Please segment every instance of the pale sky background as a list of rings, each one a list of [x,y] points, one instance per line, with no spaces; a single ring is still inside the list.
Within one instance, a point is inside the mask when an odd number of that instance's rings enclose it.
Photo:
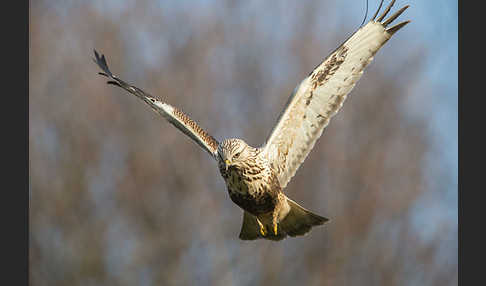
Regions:
[[[450,248],[443,255],[453,256],[450,250],[452,244],[457,248],[458,198],[458,1],[421,0],[397,0],[391,12],[409,3],[410,7],[400,16],[399,21],[412,20],[404,29],[399,31],[378,53],[370,66],[379,65],[386,71],[390,70],[390,79],[401,85],[399,66],[407,67],[406,55],[425,52],[419,63],[422,67],[412,83],[406,81],[408,96],[402,103],[407,120],[425,122],[430,147],[422,163],[428,179],[423,197],[415,202],[414,211],[409,213],[414,228],[420,239],[426,241],[432,239],[439,221],[449,221],[454,229],[441,241],[437,241],[438,248]],[[266,40],[288,45],[290,32],[303,27],[294,21],[301,17],[291,17],[296,13],[313,13],[325,15],[308,28],[314,31],[315,41],[324,43],[328,50],[323,51],[322,58],[316,60],[316,64],[337,47],[336,38],[343,41],[355,31],[362,22],[366,6],[365,0],[342,0],[321,6],[319,1],[301,0],[270,1],[248,0],[236,15],[224,15],[221,4],[235,1],[195,0],[180,0],[164,1],[160,0],[152,2],[152,8],[144,17],[162,18],[161,24],[170,25],[167,29],[178,29],[177,37],[167,38],[149,25],[138,25],[133,21],[121,21],[119,28],[126,39],[122,44],[128,46],[131,53],[124,60],[125,68],[109,66],[116,72],[123,71],[123,78],[134,83],[146,76],[142,71],[160,71],[171,62],[169,49],[184,45],[197,23],[209,18],[225,22],[224,30],[232,31],[233,27],[250,22],[266,35]],[[124,164],[127,146],[118,138],[106,136],[100,167],[88,175],[89,189],[96,202],[104,205],[94,208],[103,216],[103,211],[116,209],[110,197],[114,194],[104,190],[117,189],[113,182],[103,178],[115,178]],[[116,0],[59,1],[47,0],[36,6],[38,15],[42,15],[42,11],[56,11],[61,20],[56,26],[40,16],[41,30],[64,31],[84,29],[70,26],[72,16],[80,2],[92,5],[106,18],[119,19],[128,13],[137,13],[135,0],[120,1]],[[295,78],[294,87],[306,75],[300,74],[292,67],[299,63],[288,48],[264,53],[265,81],[269,89],[282,85],[285,78]],[[135,234],[125,228],[127,219],[121,216],[112,216],[111,222],[113,242],[120,232],[128,236],[107,247],[106,264],[114,274],[123,269],[123,262],[137,238],[129,236]],[[97,71],[90,60],[92,50],[86,50],[78,42],[87,43],[109,56],[117,53],[102,46],[93,39],[78,39],[74,32],[55,45],[64,45],[60,50],[92,65],[92,74],[84,75],[97,84],[100,79],[95,77]],[[240,95],[241,91],[236,83],[222,80],[214,98],[220,98],[222,117],[249,107]],[[238,35],[214,51],[214,61],[202,62],[210,69],[224,69],[233,64],[232,60],[243,52]],[[57,138],[57,130],[46,120],[46,126],[32,144],[38,145],[48,158],[61,156],[58,151],[62,144]],[[201,247],[196,239],[184,259],[195,261],[200,267],[200,275],[209,275],[211,265],[204,264],[204,259],[211,255],[211,249]],[[244,117],[238,117],[223,128],[216,128],[213,137],[218,138],[243,136],[244,132],[242,128]],[[368,20],[372,16],[380,1],[369,0]],[[176,25],[175,17],[179,17],[181,10],[185,12],[187,25]],[[53,243],[56,249],[55,228],[45,235],[45,240]],[[162,127],[172,136],[179,136],[168,123]],[[439,255],[434,259],[449,260],[457,265],[457,252],[455,257],[443,257]],[[30,100],[44,100],[41,96],[30,90]],[[275,100],[262,94],[262,105]],[[42,83],[44,74],[29,75]],[[47,62],[55,68],[56,55],[52,56]],[[252,43],[247,49],[258,49],[260,43]],[[46,167],[46,178],[56,177]],[[31,105],[32,118],[41,118],[35,111]],[[353,95],[360,95],[359,83],[353,91]],[[245,272],[245,265],[239,265],[235,271]],[[408,285],[422,285],[423,280],[413,281]],[[59,110],[71,107],[60,102]],[[261,115],[276,119],[277,114]],[[226,244],[238,248],[236,241]],[[197,110],[197,105],[190,111],[204,113]],[[304,8],[312,4],[312,11]],[[324,11],[324,6],[333,12]],[[41,126],[45,123],[33,122]]]
[[[411,47],[424,47],[431,52],[423,59],[426,72],[418,76],[415,85],[410,87],[410,102],[404,105],[404,109],[411,117],[424,116],[428,118],[429,139],[433,142],[434,149],[430,151],[427,161],[423,163],[430,166],[430,183],[432,187],[441,189],[443,199],[430,205],[430,200],[436,200],[436,197],[426,198],[417,207],[417,225],[424,233],[434,229],[434,214],[445,213],[457,224],[458,184],[458,10],[457,1],[450,0],[410,1],[398,0],[392,9],[409,4],[410,6],[400,19],[412,19],[411,23],[401,31],[399,37],[406,38]],[[274,21],[275,17],[264,17],[276,9],[281,9],[288,13],[301,13],[300,7],[311,1],[284,1],[286,4],[270,2],[263,4],[257,0],[249,0],[248,14],[253,16],[252,20],[259,21],[259,28],[268,29],[269,37],[277,41],[285,39],[286,29],[292,29],[293,23],[284,19],[278,23],[265,22],[266,18]],[[366,7],[366,1],[348,1],[337,1],[334,19],[322,18],[322,23],[318,23],[314,29],[322,32],[321,38],[325,39],[330,30],[343,27],[342,22],[346,21],[358,27],[362,21]],[[144,57],[145,65],[164,65],[164,42],[162,37],[155,39],[150,34],[140,33],[139,27],[130,27],[136,30],[140,40],[135,47],[140,50],[139,57]],[[216,1],[206,0],[194,1],[182,0],[180,1],[159,1],[155,6],[161,8],[153,12],[163,11],[165,17],[170,17],[172,9],[198,9],[198,13],[211,12],[218,8],[211,5]],[[101,12],[116,17],[125,9],[130,9],[133,1],[127,1],[125,6],[114,0],[97,4]],[[274,66],[268,67],[279,72],[290,68],[291,59],[284,63],[281,59],[289,57],[277,52],[275,55]],[[433,101],[434,110],[429,110],[425,113],[419,109],[424,92],[432,96],[428,100]],[[369,0],[368,21],[379,6],[379,1]],[[347,30],[342,32],[343,40],[355,30]],[[180,40],[184,41],[184,27],[181,27]],[[444,178],[445,173],[448,181],[438,181],[433,178]],[[385,47],[379,54],[388,53]],[[236,21],[246,21],[244,17]],[[278,83],[278,75],[274,78]],[[397,62],[402,65],[406,62]],[[386,0],[383,7],[387,5]]]

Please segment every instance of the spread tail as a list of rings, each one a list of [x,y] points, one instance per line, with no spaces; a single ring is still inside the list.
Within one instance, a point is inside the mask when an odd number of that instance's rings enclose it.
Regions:
[[[243,221],[239,237],[241,240],[253,240],[261,238],[278,241],[284,239],[288,235],[292,237],[303,235],[310,231],[312,227],[323,224],[329,220],[326,218],[313,213],[299,205],[295,202],[288,198],[287,197],[287,202],[290,208],[289,212],[283,220],[278,223],[278,231],[276,236],[271,229],[271,227],[267,226],[268,231],[265,236],[262,236],[260,232],[260,228],[256,217],[244,210]]]
[[[329,220],[329,219],[318,215],[304,208],[292,200],[287,197],[287,201],[290,207],[290,210],[288,214],[280,224],[281,228],[289,235],[293,237],[306,234],[312,227],[323,224]]]

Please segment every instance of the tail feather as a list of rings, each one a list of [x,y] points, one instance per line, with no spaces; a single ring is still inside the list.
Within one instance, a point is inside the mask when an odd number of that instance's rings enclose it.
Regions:
[[[288,198],[286,199],[290,209],[286,216],[278,225],[277,235],[274,234],[270,227],[267,226],[267,234],[263,237],[260,232],[260,228],[256,217],[244,210],[242,225],[239,238],[243,240],[253,240],[261,238],[277,241],[284,239],[288,235],[292,237],[303,235],[310,231],[312,227],[323,224],[329,220],[326,218],[313,213],[297,204],[297,203]]]
[[[259,232],[259,227],[255,216],[252,215],[246,211],[244,211],[242,225],[240,233],[239,238],[243,240],[253,240],[258,239],[260,235]]]
[[[323,224],[329,220],[329,219],[318,215],[304,208],[292,200],[287,197],[287,201],[290,207],[290,210],[288,214],[285,218],[280,224],[281,228],[289,235],[293,237],[306,234],[312,227]]]
[[[266,236],[262,236],[260,232],[260,228],[257,221],[256,217],[246,211],[244,211],[243,217],[243,221],[239,237],[242,240],[254,240],[262,238],[270,240],[278,241],[284,239],[287,235],[285,232],[284,233],[279,225],[278,227],[277,235],[275,235],[268,227]]]

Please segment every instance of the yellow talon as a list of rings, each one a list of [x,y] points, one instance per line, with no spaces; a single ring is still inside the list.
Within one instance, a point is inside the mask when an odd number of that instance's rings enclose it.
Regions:
[[[266,231],[264,227],[262,225],[260,228],[260,232],[262,236],[266,236]]]
[[[257,218],[257,221],[260,227],[260,232],[262,236],[266,236],[266,231],[264,226]]]
[[[278,225],[276,224],[274,224],[274,234],[277,235],[277,233]]]

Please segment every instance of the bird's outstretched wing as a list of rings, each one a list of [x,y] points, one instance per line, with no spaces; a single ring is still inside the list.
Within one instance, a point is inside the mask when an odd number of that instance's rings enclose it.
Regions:
[[[272,131],[263,148],[277,173],[282,189],[286,186],[313,147],[332,117],[338,112],[347,96],[361,76],[365,68],[372,60],[376,52],[390,39],[393,34],[410,22],[409,20],[388,28],[389,24],[399,16],[408,6],[403,7],[387,19],[383,20],[390,10],[395,1],[392,1],[383,13],[375,20],[379,10],[375,14],[372,20],[359,29],[320,64],[296,88],[290,97],[283,111],[280,116],[277,124]]]
[[[95,49],[95,58],[93,59],[103,71],[103,72],[98,73],[109,78],[108,84],[112,84],[120,87],[144,101],[155,111],[160,114],[176,127],[191,138],[215,158],[217,158],[217,150],[219,143],[188,116],[180,110],[162,101],[158,98],[148,94],[138,88],[127,83],[111,73],[106,62],[104,55],[100,57]]]

